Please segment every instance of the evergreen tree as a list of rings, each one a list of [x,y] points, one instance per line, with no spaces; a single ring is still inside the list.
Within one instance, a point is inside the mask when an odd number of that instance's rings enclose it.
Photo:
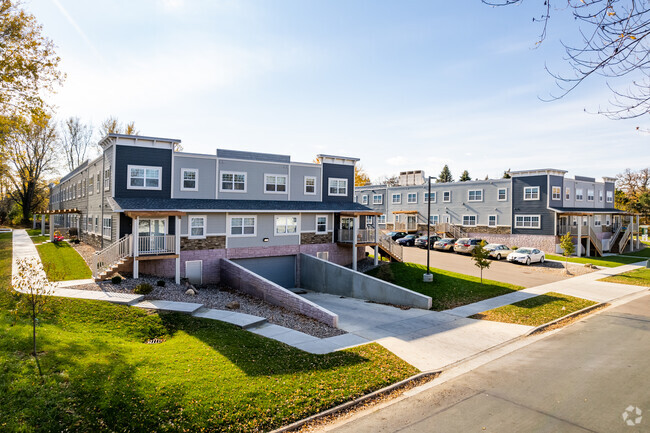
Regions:
[[[442,170],[438,178],[436,179],[436,183],[444,183],[453,182],[453,178],[449,169],[448,165],[445,165]]]
[[[463,182],[467,181],[471,181],[472,180],[470,175],[468,174],[470,173],[466,170],[464,170],[460,177],[459,181]]]

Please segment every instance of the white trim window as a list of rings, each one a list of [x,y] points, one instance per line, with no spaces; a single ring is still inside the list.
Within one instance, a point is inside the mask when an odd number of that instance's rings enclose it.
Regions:
[[[439,222],[439,215],[430,215],[429,221],[430,225],[437,225]]]
[[[298,216],[275,216],[275,235],[295,235],[298,231]]]
[[[611,215],[606,215],[605,218],[605,224],[608,226],[612,225],[611,224]]]
[[[101,174],[98,172],[96,175],[96,193],[99,194],[100,192],[100,185],[101,179],[100,181]]]
[[[383,195],[381,194],[374,194],[373,197],[373,204],[376,205],[381,205],[383,202]]]
[[[314,176],[305,176],[304,179],[304,194],[307,195],[316,195],[316,177]]]
[[[407,196],[407,203],[408,203],[412,204],[417,203],[417,193],[408,193]]]
[[[488,218],[488,226],[491,227],[496,227],[497,225],[497,215],[489,215]]]
[[[380,215],[379,214],[377,224],[386,224],[386,215],[384,214]]]
[[[613,201],[613,192],[611,191],[607,191],[606,194],[606,202],[608,203],[612,203]]]
[[[451,202],[451,191],[443,191],[443,202]]]
[[[471,202],[478,202],[483,201],[483,190],[469,190],[468,193],[468,201]]]
[[[541,229],[541,215],[515,215],[515,228],[522,228]]]
[[[247,189],[247,182],[246,184],[247,173],[243,172],[239,172],[221,171],[220,191],[228,192],[232,192],[245,193]]]
[[[581,188],[576,188],[575,195],[575,200],[578,201],[582,201],[584,198],[584,190]]]
[[[237,236],[241,237],[250,236],[256,236],[256,216],[231,216],[229,220],[229,230],[230,236]]]
[[[369,204],[368,203],[368,195],[362,195],[362,198],[361,203],[365,205]]]
[[[199,179],[199,170],[192,168],[181,168],[181,182],[180,191],[198,191]]]
[[[571,196],[571,188],[567,187],[565,189],[565,198],[566,200],[570,200]]]
[[[477,216],[475,215],[463,215],[462,225],[465,226],[476,226],[477,224]]]
[[[287,193],[287,175],[265,174],[265,186],[264,193],[276,193],[283,194]]]
[[[603,203],[603,192],[602,190],[598,190],[599,202]]]
[[[206,225],[207,219],[205,215],[190,215],[188,219],[188,238],[193,239],[198,239],[206,237]]]
[[[99,234],[99,216],[95,216],[95,225],[94,223],[95,228],[94,232],[97,234]]]
[[[524,195],[523,199],[526,200],[539,200],[539,190],[540,190],[539,186],[534,186],[532,187],[524,187]]]
[[[594,226],[601,226],[602,224],[602,222],[601,215],[594,215]]]
[[[435,203],[436,201],[436,192],[431,192],[431,203]],[[428,203],[429,201],[429,194],[430,193],[426,192],[424,194],[424,203]]]
[[[553,186],[552,189],[552,200],[561,200],[561,187],[559,186]]]
[[[347,196],[348,186],[348,180],[343,178],[328,178],[328,196]]]
[[[368,214],[366,217],[366,227],[374,225],[373,224],[374,217]]]
[[[328,217],[325,215],[316,215],[315,219],[316,229],[316,233],[319,234],[323,234],[327,233],[327,228],[328,224],[327,223]]]
[[[392,198],[391,203],[394,204],[401,204],[401,193],[394,193],[393,195],[392,193]]]
[[[499,188],[497,192],[497,200],[500,201],[507,201],[507,188]]]
[[[161,179],[162,167],[128,165],[127,170],[128,177],[127,182],[127,189],[162,190]],[[109,179],[105,177],[105,188],[108,189]]]
[[[587,201],[589,201],[593,202],[594,200],[594,190],[592,189],[588,189],[587,192]]]
[[[104,190],[107,191],[110,189],[111,172],[111,168],[109,166],[104,172]],[[156,188],[159,189],[161,188]]]
[[[102,234],[104,238],[109,239],[111,238],[112,226],[112,218],[110,217],[104,217],[103,220],[103,227]]]

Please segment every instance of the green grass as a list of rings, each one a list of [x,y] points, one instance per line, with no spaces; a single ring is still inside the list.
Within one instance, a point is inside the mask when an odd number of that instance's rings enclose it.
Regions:
[[[538,326],[547,323],[571,313],[596,304],[592,301],[552,292],[531,298],[522,301],[470,316],[470,318],[525,325],[532,326]]]
[[[60,242],[56,243],[50,243],[38,245],[37,249],[48,277],[52,281],[59,281],[83,279],[91,278],[92,272],[82,257],[66,242]]]
[[[35,244],[44,242],[49,240],[50,239],[49,236],[34,236],[32,237],[31,238],[32,242],[35,243]]]
[[[618,256],[596,257],[569,257],[568,260],[571,263],[576,263],[583,264],[590,263],[597,266],[608,267],[617,267],[626,264],[635,263],[640,260],[630,257],[624,257],[616,255]],[[546,259],[556,260],[564,262],[566,258],[564,256],[556,255],[546,254]]]
[[[640,268],[620,274],[604,278],[599,281],[642,286],[650,287],[650,269],[646,268]]]
[[[41,230],[39,229],[26,229],[27,234],[30,236],[40,236],[41,234]]]
[[[638,251],[632,252],[628,252],[624,253],[624,255],[629,256],[633,256],[643,258],[650,258],[650,247],[646,247]]]
[[[481,285],[480,278],[443,270],[431,268],[431,271],[434,275],[432,283],[424,283],[421,278],[426,271],[426,266],[412,263],[404,263],[394,262],[366,272],[370,275],[409,289],[428,296],[432,297],[432,309],[438,311],[449,309],[523,289],[523,287],[505,283],[484,279]]]

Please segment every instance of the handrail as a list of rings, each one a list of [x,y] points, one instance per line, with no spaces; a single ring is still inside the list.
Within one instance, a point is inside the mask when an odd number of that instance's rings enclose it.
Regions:
[[[621,225],[620,223],[616,225],[616,228],[612,236],[612,240],[613,238],[614,242],[620,233],[622,228],[622,223]]]
[[[106,248],[93,254],[92,272],[93,278],[97,278],[100,273],[125,257],[132,256],[132,235],[130,234],[125,236],[118,241],[112,244]]]
[[[389,237],[383,236],[380,239],[380,244],[383,249],[388,252],[394,257],[401,261],[403,260],[403,247]]]
[[[358,229],[356,243],[375,243],[375,233],[376,229],[371,228],[369,229]],[[354,231],[353,229],[340,229],[338,232],[338,242],[349,243],[353,243]]]
[[[175,253],[175,235],[138,235],[138,255],[157,254]]]
[[[625,247],[628,241],[631,236],[632,230],[632,224],[628,224],[626,229],[620,241],[619,240],[618,250],[618,254],[622,254]]]
[[[603,256],[603,249],[602,242],[597,236],[595,232],[591,226],[588,226],[588,229],[589,237],[591,241],[595,247],[600,256]]]
[[[467,234],[463,228],[451,223],[443,222],[435,225],[435,232],[442,232],[451,234],[455,239],[466,237]]]

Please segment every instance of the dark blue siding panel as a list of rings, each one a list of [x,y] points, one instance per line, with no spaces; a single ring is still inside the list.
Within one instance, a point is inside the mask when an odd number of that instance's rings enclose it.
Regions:
[[[547,175],[540,175],[536,176],[516,177],[512,178],[512,207],[513,211],[512,220],[512,234],[553,235],[555,231],[554,213],[548,209],[547,205],[548,201],[548,182]],[[524,229],[515,227],[515,215],[541,215],[541,229]],[[530,186],[539,186],[540,192],[540,200],[524,201],[524,188]]]
[[[354,190],[354,167],[355,166],[323,163],[323,179],[322,183],[323,191],[322,198],[323,196],[323,202],[353,202]],[[348,180],[347,196],[328,196],[329,178],[344,178]]]
[[[549,202],[550,207],[563,207],[563,198],[564,190],[563,181],[564,177],[560,176],[549,175],[549,195],[548,200],[549,198],[548,204]],[[560,187],[560,196],[558,200],[553,200],[552,195],[552,187]]]
[[[113,168],[115,179],[115,197],[136,198],[140,197],[157,198],[171,198],[171,165],[172,151],[168,149],[157,149],[144,147],[126,146],[116,145],[115,163],[116,167]],[[162,167],[162,190],[137,190],[127,189],[127,179],[128,181],[127,168],[128,165],[138,165]]]

